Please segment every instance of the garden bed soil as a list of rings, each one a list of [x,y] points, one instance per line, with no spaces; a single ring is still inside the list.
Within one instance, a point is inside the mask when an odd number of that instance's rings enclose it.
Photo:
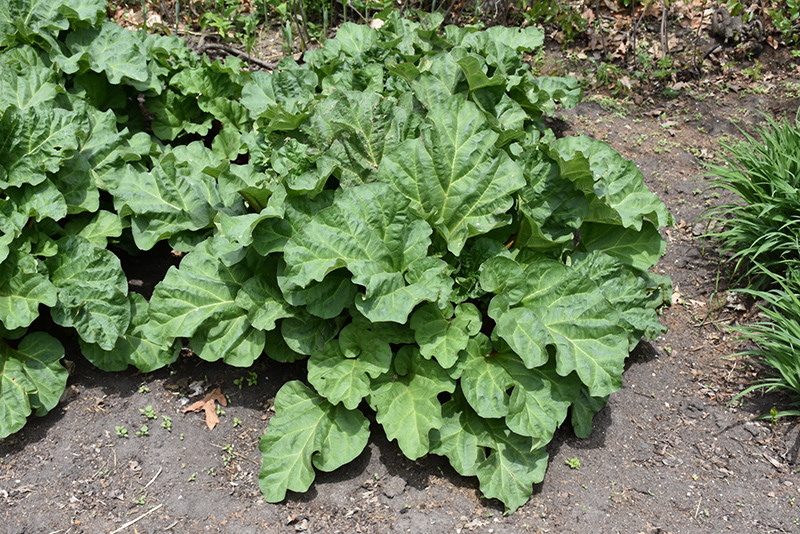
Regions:
[[[648,186],[662,198],[676,219],[676,226],[664,229],[668,250],[655,271],[671,276],[675,293],[672,306],[663,308],[660,319],[668,331],[653,342],[642,341],[628,360],[623,386],[594,419],[594,431],[588,439],[577,439],[569,428],[560,429],[548,449],[551,455],[548,473],[527,504],[507,517],[500,502],[481,498],[476,479],[460,477],[443,458],[432,456],[409,462],[375,423],[370,444],[354,462],[331,473],[320,473],[307,494],[290,494],[282,504],[266,504],[258,488],[259,438],[268,425],[275,393],[286,380],[303,377],[304,366],[276,363],[263,356],[252,369],[240,369],[183,356],[172,368],[149,374],[99,372],[72,347],[67,356],[74,365],[63,403],[43,418],[32,418],[24,429],[0,443],[0,533],[138,533],[175,532],[275,533],[308,532],[517,533],[521,532],[740,533],[800,532],[800,478],[797,474],[800,434],[794,420],[754,420],[774,406],[783,407],[788,400],[776,394],[750,396],[730,406],[732,398],[763,372],[740,357],[725,358],[741,349],[728,327],[753,320],[758,309],[728,293],[712,246],[697,237],[705,231],[698,217],[708,207],[723,202],[702,180],[703,162],[721,163],[720,138],[741,138],[739,129],[765,123],[761,114],[793,118],[798,107],[797,83],[777,59],[765,65],[757,84],[731,72],[688,83],[677,99],[638,97],[639,106],[589,92],[583,104],[558,114],[557,128],[567,135],[581,132],[604,140],[640,166]],[[207,428],[202,413],[182,413],[186,400],[197,401],[217,386],[231,399],[213,432]],[[139,260],[140,272],[128,271],[133,287],[148,288],[155,269]],[[125,261],[131,270],[136,258]]]

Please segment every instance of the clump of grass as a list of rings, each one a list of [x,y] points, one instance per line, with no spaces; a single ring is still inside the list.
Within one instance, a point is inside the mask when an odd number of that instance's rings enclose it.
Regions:
[[[752,324],[733,328],[741,337],[753,341],[757,348],[736,354],[750,357],[761,362],[769,368],[768,377],[757,381],[734,398],[734,401],[756,390],[764,390],[768,392],[779,390],[784,391],[800,399],[800,297],[800,271],[792,267],[783,277],[771,275],[779,287],[768,291],[745,289],[739,290],[764,300],[765,305],[760,306],[763,320]],[[771,418],[800,415],[799,410],[785,410],[760,417]],[[800,405],[799,400],[793,404]]]
[[[781,275],[788,269],[800,265],[800,146],[800,124],[797,120],[780,124],[768,118],[768,125],[757,132],[760,140],[746,133],[744,142],[720,144],[729,153],[725,156],[726,166],[715,165],[708,168],[714,187],[730,191],[739,197],[739,201],[719,206],[708,211],[703,217],[717,230],[712,235],[722,254],[729,255],[732,266],[732,276],[737,284],[744,282],[752,288],[761,289],[771,282],[770,272]]]
[[[759,380],[736,396],[734,401],[758,389],[768,392],[779,390],[788,392],[799,399],[792,404],[800,405],[800,291],[800,124],[796,118],[794,122],[778,123],[768,118],[766,127],[757,130],[757,138],[746,134],[743,143],[720,143],[728,153],[725,166],[710,166],[709,171],[714,186],[732,192],[738,197],[737,201],[709,210],[704,216],[717,230],[706,235],[715,239],[721,253],[728,255],[733,266],[732,273],[734,283],[745,287],[736,290],[762,300],[761,321],[733,329],[742,337],[753,342],[757,348],[740,353],[762,363],[768,368],[767,377]],[[775,411],[765,416],[773,418],[800,414],[800,410]]]

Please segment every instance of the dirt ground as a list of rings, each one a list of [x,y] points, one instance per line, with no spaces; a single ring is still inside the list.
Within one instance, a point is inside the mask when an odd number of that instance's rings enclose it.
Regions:
[[[584,133],[604,140],[640,166],[649,187],[663,199],[678,223],[664,231],[668,250],[656,270],[671,276],[676,296],[660,317],[668,332],[653,342],[642,342],[629,359],[623,386],[595,418],[593,435],[583,441],[562,428],[549,446],[550,464],[545,481],[535,487],[530,502],[506,518],[500,502],[481,499],[475,479],[459,477],[442,458],[430,456],[413,463],[403,457],[395,443],[388,442],[376,424],[368,448],[352,463],[332,473],[320,473],[308,494],[291,494],[283,504],[265,503],[256,484],[261,461],[257,441],[267,426],[274,394],[286,380],[303,375],[303,368],[262,359],[250,370],[182,358],[170,369],[150,374],[102,373],[87,363],[73,347],[67,357],[76,364],[69,382],[69,397],[47,416],[31,420],[20,433],[0,441],[0,533],[287,533],[291,532],[534,533],[746,533],[800,532],[799,428],[794,420],[758,421],[754,418],[787,401],[778,395],[751,396],[731,407],[726,404],[760,372],[742,358],[724,358],[740,349],[726,327],[753,320],[756,311],[728,294],[712,248],[696,237],[704,231],[697,219],[704,209],[725,200],[705,187],[702,162],[721,162],[719,140],[740,138],[739,129],[763,122],[762,114],[793,119],[800,104],[800,84],[781,54],[768,50],[757,81],[735,72],[708,72],[699,80],[688,80],[675,99],[639,94],[625,102],[588,90],[583,104],[557,115],[566,134]],[[219,425],[209,432],[201,414],[181,412],[188,395],[193,402],[218,385],[231,398]],[[554,48],[547,61],[564,62],[560,51]]]

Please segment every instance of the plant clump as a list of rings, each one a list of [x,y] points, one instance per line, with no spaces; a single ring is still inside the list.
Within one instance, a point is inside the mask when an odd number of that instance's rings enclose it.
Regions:
[[[535,28],[441,27],[442,15],[430,14],[415,22],[388,11],[380,30],[346,23],[320,49],[305,53],[303,65],[287,57],[274,72],[248,72],[240,60],[213,61],[195,56],[180,39],[124,30],[104,20],[102,0],[75,0],[38,4],[13,0],[0,7],[0,161],[0,247],[2,346],[0,357],[0,437],[19,430],[32,410],[42,414],[54,406],[66,381],[61,343],[33,325],[40,309],[48,309],[53,322],[78,335],[84,356],[102,370],[120,370],[132,365],[146,372],[171,364],[186,344],[201,358],[246,368],[263,355],[281,362],[305,362],[308,379],[283,384],[260,448],[264,459],[259,482],[267,501],[283,501],[287,491],[307,491],[317,469],[331,471],[359,456],[369,438],[368,411],[409,459],[431,454],[445,455],[460,474],[478,477],[484,496],[501,499],[509,512],[525,503],[546,472],[548,441],[567,418],[579,436],[589,435],[593,416],[620,385],[625,358],[642,337],[661,333],[655,310],[670,294],[669,279],[648,272],[665,250],[659,228],[672,221],[664,206],[644,185],[641,171],[604,143],[584,136],[556,139],[544,121],[557,105],[573,106],[581,95],[575,79],[534,76],[521,56],[542,46],[543,33]],[[151,297],[129,291],[118,251],[151,251],[162,241],[186,255],[156,286]]]

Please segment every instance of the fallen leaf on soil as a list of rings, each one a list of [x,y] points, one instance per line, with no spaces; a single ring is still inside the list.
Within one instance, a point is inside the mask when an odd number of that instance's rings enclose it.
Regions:
[[[220,387],[217,387],[200,401],[198,401],[187,407],[182,410],[183,414],[190,411],[197,412],[204,409],[206,416],[206,424],[211,431],[219,422],[219,419],[216,413],[216,406],[215,402],[219,402],[222,406],[227,406],[227,399],[221,392]]]

